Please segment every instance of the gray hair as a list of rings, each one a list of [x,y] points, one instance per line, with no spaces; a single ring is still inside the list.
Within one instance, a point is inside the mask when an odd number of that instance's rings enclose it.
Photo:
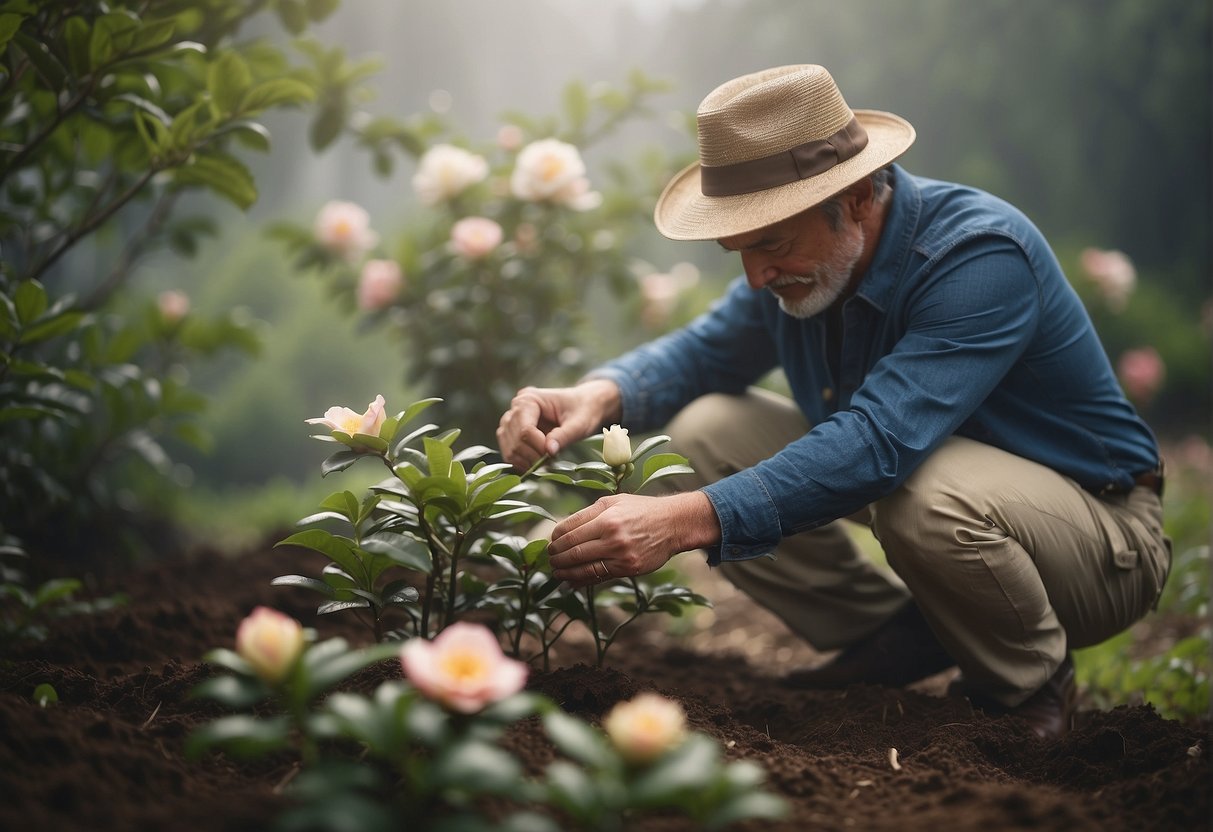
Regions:
[[[872,184],[874,201],[881,204],[891,192],[892,169],[887,166],[871,173],[868,177]],[[841,229],[843,220],[841,202],[837,194],[816,206],[823,211],[832,230],[836,232]]]

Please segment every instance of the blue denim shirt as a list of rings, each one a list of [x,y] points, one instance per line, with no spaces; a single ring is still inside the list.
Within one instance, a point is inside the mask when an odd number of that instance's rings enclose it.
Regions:
[[[846,516],[894,491],[947,436],[963,435],[1046,465],[1093,491],[1132,488],[1133,476],[1156,467],[1159,454],[1153,434],[1125,398],[1085,310],[1040,232],[1020,211],[993,196],[971,188],[915,177],[894,165],[892,201],[872,264],[842,309],[843,335],[837,377],[826,362],[824,315],[801,320],[782,312],[772,292],[750,290],[743,277],[734,280],[712,309],[682,329],[650,342],[595,370],[591,375],[615,380],[622,393],[622,423],[638,431],[658,428],[690,401],[709,392],[741,393],[775,367],[783,368],[793,397],[813,428],[770,459],[704,487],[721,523],[722,541],[708,562],[748,559],[770,552],[780,539]]]

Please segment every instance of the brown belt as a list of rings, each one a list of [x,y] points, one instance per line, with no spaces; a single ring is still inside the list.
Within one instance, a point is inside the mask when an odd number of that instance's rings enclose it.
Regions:
[[[1159,467],[1154,470],[1141,473],[1134,478],[1134,485],[1147,488],[1160,497],[1163,495],[1165,479],[1161,463]]]

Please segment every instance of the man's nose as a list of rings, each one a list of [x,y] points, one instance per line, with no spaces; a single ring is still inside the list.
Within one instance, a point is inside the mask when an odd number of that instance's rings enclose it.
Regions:
[[[748,285],[756,291],[764,288],[779,276],[780,272],[778,268],[773,265],[764,257],[757,253],[742,252],[743,267],[747,278]]]

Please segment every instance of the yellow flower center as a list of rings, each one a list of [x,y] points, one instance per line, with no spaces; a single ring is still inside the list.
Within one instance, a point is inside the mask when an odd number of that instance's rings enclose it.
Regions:
[[[334,224],[332,228],[334,237],[338,239],[346,239],[352,235],[353,228],[351,223],[345,219],[339,219]]]
[[[475,682],[484,678],[487,674],[488,668],[482,656],[468,652],[454,652],[442,656],[440,660],[440,666],[445,675],[457,682],[462,683]]]
[[[563,160],[556,156],[552,155],[545,158],[540,166],[540,177],[545,181],[550,181],[558,177],[564,172],[565,166]]]
[[[339,422],[339,429],[343,432],[350,435],[360,432],[362,418],[360,414],[353,414]]]

